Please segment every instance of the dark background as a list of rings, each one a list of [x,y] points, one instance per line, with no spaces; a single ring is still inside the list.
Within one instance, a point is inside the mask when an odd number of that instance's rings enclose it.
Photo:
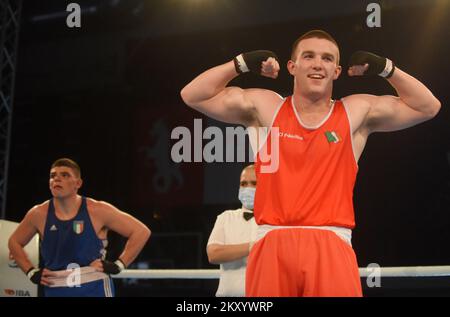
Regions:
[[[450,125],[448,77],[450,70],[450,1],[377,1],[382,7],[382,28],[367,28],[367,4],[375,1],[349,1],[188,0],[144,1],[140,0],[78,1],[83,11],[81,28],[70,29],[66,25],[66,5],[72,1],[24,1],[19,44],[7,203],[7,220],[19,221],[32,206],[49,198],[48,175],[50,164],[59,157],[71,157],[81,165],[84,182],[81,194],[107,201],[137,217],[151,228],[153,235],[136,262],[143,268],[216,268],[207,262],[205,247],[216,216],[227,208],[238,208],[238,178],[244,163],[174,163],[170,161],[170,131],[177,126],[193,127],[193,118],[202,118],[204,128],[208,125],[227,126],[209,119],[183,105],[179,93],[182,87],[204,70],[228,61],[241,52],[258,49],[269,49],[277,52],[283,68],[289,57],[291,45],[299,35],[311,29],[320,28],[330,32],[340,45],[341,64],[346,70],[348,57],[355,50],[367,50],[392,59],[398,66],[424,83],[443,104],[437,118],[407,130],[372,135],[359,162],[359,171],[354,198],[357,225],[353,234],[353,244],[361,267],[373,262],[386,266],[444,265],[450,263]],[[381,78],[350,78],[343,73],[335,85],[333,98],[339,98],[353,93],[394,94],[394,90]],[[292,93],[292,79],[284,67],[276,81],[249,74],[241,76],[231,84],[243,87],[266,87],[286,96]],[[187,288],[194,287],[200,295],[214,294],[216,281],[194,281],[195,286],[186,286],[185,281],[139,281],[149,287],[146,294],[164,295],[163,286],[171,289],[166,295],[186,292]],[[112,235],[112,258],[124,243],[119,237]]]

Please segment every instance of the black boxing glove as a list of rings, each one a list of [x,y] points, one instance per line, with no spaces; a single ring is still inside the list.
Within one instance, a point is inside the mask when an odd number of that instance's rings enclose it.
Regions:
[[[259,75],[261,74],[262,62],[267,60],[270,57],[274,57],[278,62],[278,58],[274,52],[266,50],[257,50],[238,55],[233,59],[236,71],[240,74],[242,73],[251,72],[255,73]]]
[[[112,262],[104,260],[101,261],[103,266],[103,269],[104,273],[113,275],[118,274],[124,269],[125,269],[125,266],[123,262],[119,259],[114,262]]]
[[[363,75],[366,76],[374,75],[378,75],[385,78],[389,78],[393,75],[395,68],[394,63],[390,60],[384,57],[381,57],[372,53],[364,51],[358,51],[353,53],[350,59],[349,63],[349,67],[357,65],[363,65],[367,63],[369,66]]]
[[[42,274],[42,269],[32,267],[32,268],[29,269],[26,274],[33,284],[39,285],[41,280]]]

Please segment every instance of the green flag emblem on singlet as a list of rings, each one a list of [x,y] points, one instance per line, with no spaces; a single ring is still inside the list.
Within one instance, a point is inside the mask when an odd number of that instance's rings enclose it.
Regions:
[[[343,139],[336,133],[338,132],[332,131],[326,131],[325,134],[326,137],[328,142],[331,143],[337,143],[341,141]]]
[[[73,229],[76,234],[81,234],[83,232],[84,226],[84,221],[74,221],[73,224]]]

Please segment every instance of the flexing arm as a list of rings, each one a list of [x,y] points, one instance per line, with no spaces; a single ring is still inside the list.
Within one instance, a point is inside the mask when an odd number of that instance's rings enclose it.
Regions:
[[[397,68],[393,74],[388,80],[397,92],[400,99],[409,109],[420,113],[425,120],[433,118],[439,112],[441,105],[440,101],[435,97],[427,87],[418,80],[410,75]]]
[[[249,252],[251,247],[250,243],[245,243],[241,244],[226,245],[216,244],[209,244],[207,247],[207,251],[208,259],[211,264],[220,264],[240,259],[249,255]]]
[[[353,99],[358,99],[358,102],[367,103],[369,110],[366,119],[366,124],[370,132],[383,131],[393,131],[403,129],[415,125],[433,118],[439,112],[441,105],[438,99],[434,97],[430,90],[418,80],[398,68],[394,68],[391,73],[391,76],[387,79],[396,90],[399,97],[389,96],[357,95],[352,96]],[[362,66],[352,66],[349,70],[349,76],[356,76],[364,74],[368,69],[373,68],[370,62],[375,63],[380,62],[384,59],[374,55],[377,59],[371,60]]]
[[[228,83],[233,79],[238,76],[234,60],[222,65],[211,68],[198,76],[181,90],[181,96],[184,102],[189,106],[215,119],[229,123],[235,123],[248,125],[254,120],[255,104],[258,94],[263,90],[259,89],[252,89],[246,90],[236,87],[227,87]],[[266,59],[260,61],[261,68],[259,73],[263,76],[274,78],[278,77],[279,65],[275,58],[266,56]],[[254,55],[250,55],[250,60],[255,57]],[[256,56],[261,60],[261,55]]]

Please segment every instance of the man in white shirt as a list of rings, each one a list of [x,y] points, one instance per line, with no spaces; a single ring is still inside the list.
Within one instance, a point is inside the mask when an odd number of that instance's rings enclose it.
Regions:
[[[215,296],[219,297],[241,297],[245,296],[245,277],[247,261],[247,257],[253,244],[256,239],[257,225],[253,216],[253,205],[256,188],[256,178],[254,165],[249,165],[243,169],[240,178],[239,199],[242,203],[242,208],[234,210],[226,210],[218,216],[215,224],[208,241],[207,250],[208,259],[211,264],[220,264],[220,277],[219,286]]]

